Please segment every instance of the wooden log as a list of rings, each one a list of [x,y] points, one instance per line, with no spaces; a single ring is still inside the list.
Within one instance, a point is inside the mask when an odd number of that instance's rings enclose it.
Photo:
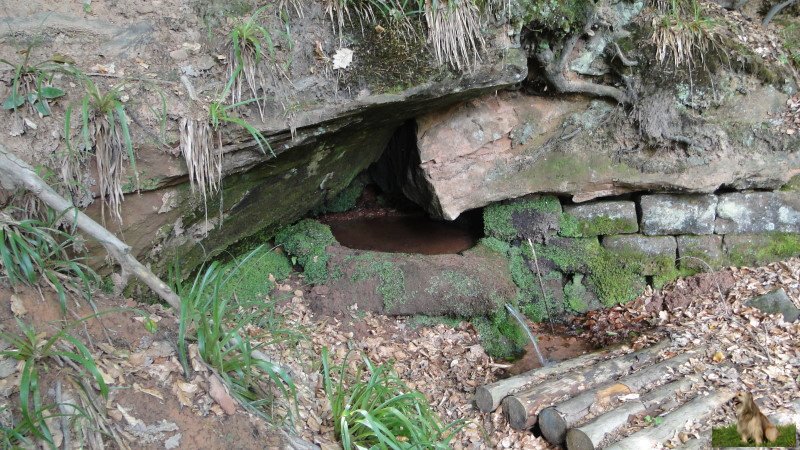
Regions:
[[[606,383],[584,392],[568,400],[553,406],[545,408],[538,414],[538,421],[543,437],[553,444],[561,444],[564,440],[567,430],[579,423],[591,412],[598,412],[615,397],[645,390],[654,383],[668,378],[671,369],[675,369],[689,360],[689,359],[705,352],[706,347],[701,348],[681,354],[649,367],[643,369],[615,382]]]
[[[681,445],[675,448],[674,450],[702,450],[707,449],[711,447],[710,442],[711,442],[710,435],[699,438],[694,438],[687,441]]]
[[[506,396],[516,391],[543,381],[552,376],[565,373],[591,365],[600,360],[608,358],[617,348],[611,348],[583,355],[551,365],[532,370],[525,373],[476,388],[474,400],[476,405],[481,412],[487,413],[496,410]]]
[[[181,307],[181,300],[171,289],[168,285],[161,280],[131,254],[131,248],[119,239],[115,235],[82,212],[69,201],[60,195],[39,177],[30,165],[9,152],[0,144],[0,183],[6,189],[23,188],[29,191],[58,213],[74,219],[78,228],[101,243],[109,254],[117,261],[124,273],[132,273],[175,309],[179,311]]]
[[[647,365],[655,359],[663,349],[670,345],[669,340],[664,340],[653,346],[590,366],[572,371],[554,379],[549,380],[507,397],[502,402],[505,415],[513,429],[521,430],[531,428],[537,421],[537,415],[543,407],[548,406],[561,397],[574,395],[584,390],[613,379],[622,374],[626,374],[636,368]]]
[[[677,392],[688,390],[695,381],[691,378],[685,377],[677,381],[674,381],[651,391],[635,400],[626,402],[616,408],[601,415],[577,428],[572,428],[567,431],[565,441],[567,450],[592,450],[597,449],[606,437],[616,432],[628,424],[630,417],[651,411],[673,398]]]
[[[664,421],[659,425],[646,428],[606,448],[606,450],[637,450],[653,448],[658,448],[667,440],[672,438],[676,432],[683,430],[688,421],[697,422],[701,421],[735,396],[735,392],[727,388],[723,388],[708,395],[696,397],[679,408],[664,416]]]

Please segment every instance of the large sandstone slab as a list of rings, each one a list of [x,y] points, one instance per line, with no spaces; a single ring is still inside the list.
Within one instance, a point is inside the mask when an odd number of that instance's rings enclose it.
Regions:
[[[755,123],[734,120],[720,112],[718,122],[704,124],[710,145],[700,156],[682,157],[673,153],[634,151],[639,134],[631,124],[608,121],[615,108],[601,101],[591,101],[583,97],[536,97],[513,92],[487,96],[445,109],[424,114],[417,119],[417,138],[419,161],[414,168],[416,184],[403,189],[417,193],[409,195],[436,217],[453,219],[463,212],[498,201],[534,193],[548,193],[571,196],[576,202],[640,191],[666,191],[688,193],[712,193],[724,185],[738,189],[776,189],[800,172],[800,152],[784,150],[800,147],[800,141],[774,144],[754,137],[758,130]],[[752,101],[759,102],[754,91]]]
[[[717,206],[716,233],[721,234],[733,233],[800,232],[800,195],[796,192],[751,192],[747,193],[731,193],[721,195]]]
[[[716,215],[717,197],[713,195],[680,195],[663,194],[659,195],[646,195],[641,197],[640,204],[642,213],[641,228],[642,233],[648,235],[668,235],[691,234],[697,235],[710,234],[714,233],[714,222]]]

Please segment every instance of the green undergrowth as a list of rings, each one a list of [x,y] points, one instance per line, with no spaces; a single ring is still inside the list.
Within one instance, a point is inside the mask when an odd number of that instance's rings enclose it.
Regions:
[[[282,247],[292,258],[292,262],[302,266],[307,280],[313,284],[321,284],[326,282],[328,278],[327,262],[331,256],[326,252],[326,247],[337,243],[328,226],[312,219],[304,219],[297,223],[281,229],[275,236],[275,244]]]
[[[752,440],[746,443],[742,442],[741,438],[736,429],[736,425],[734,424],[725,427],[712,429],[711,445],[714,447],[764,447],[765,445],[771,448],[778,447],[787,447],[792,448],[796,446],[796,427],[794,424],[777,426],[779,433],[778,438],[773,442],[765,442],[760,445],[756,445]]]
[[[221,289],[220,294],[223,298],[229,298],[235,294],[238,300],[247,301],[263,300],[275,287],[275,283],[271,281],[269,275],[273,276],[276,282],[282,281],[290,275],[292,268],[290,261],[285,255],[267,247],[259,247],[252,256],[240,264],[237,260],[227,264],[224,270],[233,272],[230,279]]]
[[[509,315],[504,311],[500,311],[491,317],[480,317],[473,319],[471,323],[479,334],[480,342],[486,353],[495,358],[509,360],[517,358],[521,356],[528,342],[528,338],[526,334],[518,325],[514,318]]]
[[[444,425],[423,394],[408,387],[394,370],[393,363],[389,362],[376,366],[365,355],[353,374],[346,356],[340,366],[332,367],[327,348],[322,348],[322,369],[324,391],[330,403],[335,432],[344,449],[404,449],[419,448],[443,450],[450,448],[450,441],[465,423],[461,420]]]

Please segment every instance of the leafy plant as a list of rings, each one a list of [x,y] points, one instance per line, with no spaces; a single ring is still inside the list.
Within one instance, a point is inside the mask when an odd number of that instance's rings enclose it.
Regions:
[[[332,369],[327,348],[323,348],[322,355],[324,389],[331,406],[335,431],[345,450],[356,449],[410,449],[414,448],[437,449],[448,449],[450,441],[464,424],[460,420],[444,426],[439,418],[431,409],[424,395],[407,387],[394,371],[390,363],[374,366],[365,356],[355,375],[348,374],[347,356],[338,368]]]
[[[2,104],[3,110],[15,110],[21,107],[27,102],[32,112],[36,112],[42,116],[47,116],[51,115],[50,102],[64,96],[64,91],[52,85],[52,81],[55,68],[48,66],[52,61],[36,64],[29,64],[32,46],[25,51],[24,60],[20,63],[16,64],[1,58],[0,62],[13,68],[14,74],[11,83],[11,91]]]
[[[41,383],[39,368],[42,361],[51,358],[58,361],[69,361],[89,375],[97,384],[103,397],[108,397],[108,388],[88,348],[67,331],[82,321],[74,322],[47,339],[44,334],[36,332],[35,328],[17,319],[18,328],[22,332],[22,336],[6,333],[0,333],[0,338],[9,344],[9,350],[0,351],[0,356],[8,357],[23,362],[19,383],[19,396],[21,421],[14,429],[12,439],[20,440],[29,433],[47,442],[51,448],[56,448],[50,431],[45,419],[59,414],[47,415],[45,413],[56,406],[42,404]]]
[[[77,74],[83,83],[86,91],[80,102],[80,120],[83,151],[75,152],[71,143],[72,105],[67,108],[65,116],[65,136],[68,152],[80,154],[77,158],[65,160],[64,164],[71,167],[65,169],[65,173],[75,174],[78,170],[76,165],[82,162],[84,157],[94,150],[98,176],[98,186],[102,200],[101,213],[105,219],[105,205],[111,209],[111,214],[121,223],[121,204],[123,200],[122,173],[125,157],[130,163],[138,188],[139,182],[134,151],[124,104],[121,99],[124,84],[118,85],[104,92],[88,77]]]
[[[216,260],[203,270],[199,271],[189,286],[179,281],[180,269],[176,266],[171,269],[176,290],[182,301],[178,337],[180,360],[188,374],[187,341],[197,342],[200,358],[213,368],[230,388],[234,396],[244,405],[256,413],[264,414],[264,404],[269,402],[273,395],[268,385],[276,386],[283,396],[296,399],[296,388],[291,378],[284,368],[254,354],[261,347],[252,345],[242,328],[256,319],[260,312],[259,308],[235,317],[231,314],[231,299],[222,296],[222,291],[237,270],[226,271]],[[249,259],[254,253],[250,252],[242,261]]]
[[[646,422],[648,425],[657,426],[663,423],[664,422],[664,418],[660,416],[653,417],[649,415],[648,415],[644,417],[645,424]]]
[[[70,256],[69,251],[76,247],[76,235],[55,228],[59,218],[52,210],[48,210],[47,217],[44,221],[32,218],[18,220],[6,211],[0,212],[0,260],[5,274],[11,284],[21,283],[33,286],[42,279],[54,289],[58,296],[62,309],[66,309],[66,292],[68,288],[79,292],[88,297],[92,287],[100,281],[98,275],[78,259]]]
[[[264,120],[264,102],[259,96],[259,90],[264,90],[266,85],[263,74],[259,68],[259,64],[265,56],[275,59],[275,47],[271,32],[257,21],[268,6],[259,7],[247,20],[240,23],[233,28],[229,36],[230,45],[229,57],[227,62],[228,84],[225,89],[226,94],[229,90],[231,105],[242,105],[242,92],[245,87],[249,88],[262,120]]]

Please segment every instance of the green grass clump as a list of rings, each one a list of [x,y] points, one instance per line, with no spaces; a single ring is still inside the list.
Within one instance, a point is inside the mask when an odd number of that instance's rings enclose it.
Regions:
[[[256,322],[266,307],[263,301],[233,304],[231,300],[221,295],[236,274],[236,269],[226,270],[216,261],[198,272],[190,284],[180,281],[180,267],[172,267],[174,291],[181,297],[181,306],[178,335],[178,353],[186,375],[190,374],[188,356],[188,342],[197,342],[198,352],[203,361],[213,368],[230,390],[232,395],[247,409],[263,417],[269,418],[271,401],[274,397],[273,386],[284,396],[296,401],[296,387],[291,378],[282,366],[267,360],[254,357],[253,353],[260,346],[253,346],[243,329],[245,325]],[[268,330],[273,342],[285,338],[284,330]],[[256,252],[251,252],[240,263],[245,264]]]
[[[484,233],[487,237],[491,237],[508,242],[517,237],[518,233],[512,222],[513,213],[524,211],[538,211],[544,213],[560,214],[561,210],[560,203],[556,197],[549,196],[545,196],[536,199],[528,200],[522,200],[507,204],[500,204],[498,203],[487,206],[483,211],[484,229]]]
[[[282,281],[290,275],[292,269],[291,264],[286,256],[266,247],[261,247],[249,258],[244,263],[232,262],[226,269],[234,272],[230,280],[222,289],[220,295],[224,298],[229,298],[235,294],[239,300],[247,301],[264,300],[265,296],[269,294],[275,286],[273,282],[268,279],[271,273],[276,281]]]
[[[326,247],[337,243],[329,227],[317,221],[305,219],[295,224],[284,228],[275,235],[275,244],[283,247],[286,252],[296,258],[296,262],[302,266],[307,280],[313,284],[325,283],[328,278],[327,262],[331,256],[326,252]]]
[[[788,57],[791,63],[800,68],[800,21],[796,20],[787,24],[780,33],[783,39],[784,47],[788,54]]]
[[[741,438],[736,429],[736,425],[733,424],[728,426],[720,428],[714,428],[712,431],[711,443],[712,447],[764,447],[765,445],[769,447],[796,447],[796,426],[793,424],[777,426],[779,434],[775,442],[765,442],[758,446],[754,442],[750,441],[746,443],[742,442]]]
[[[84,321],[79,319],[48,338],[38,332],[33,327],[17,319],[18,328],[22,332],[21,336],[8,333],[0,333],[0,339],[9,344],[8,349],[0,352],[0,356],[7,357],[23,363],[19,381],[19,403],[22,420],[6,433],[3,440],[11,444],[11,448],[16,448],[16,444],[21,444],[27,441],[26,436],[31,436],[44,441],[52,449],[56,448],[53,437],[46,420],[61,416],[57,405],[43,403],[40,372],[43,362],[50,359],[62,366],[64,360],[69,361],[85,373],[86,379],[92,379],[98,386],[103,397],[108,397],[108,388],[88,348],[79,340],[69,333],[70,329]],[[76,415],[83,414],[79,408],[75,407]]]
[[[522,355],[525,347],[529,341],[527,335],[518,325],[514,318],[508,315],[504,310],[489,318],[481,317],[473,319],[471,323],[479,333],[479,340],[486,353],[495,358],[507,360],[515,359]]]
[[[442,324],[452,328],[456,328],[460,325],[462,321],[461,319],[444,316],[437,316],[415,315],[408,320],[408,324],[413,328],[428,327],[433,327],[437,325]]]
[[[67,290],[78,292],[88,299],[94,286],[99,285],[100,278],[94,271],[72,255],[77,251],[75,235],[55,228],[60,218],[49,209],[45,220],[33,219],[16,220],[8,211],[0,211],[0,266],[3,274],[12,285],[19,283],[32,286],[42,281],[53,289],[57,294],[62,310],[66,310]]]
[[[323,380],[326,395],[330,403],[335,432],[345,450],[358,449],[449,449],[450,441],[463,425],[463,421],[457,421],[445,426],[431,408],[428,401],[422,393],[410,389],[395,373],[390,362],[375,367],[366,356],[355,374],[348,373],[347,357],[338,368],[332,368],[327,348],[322,350]]]

